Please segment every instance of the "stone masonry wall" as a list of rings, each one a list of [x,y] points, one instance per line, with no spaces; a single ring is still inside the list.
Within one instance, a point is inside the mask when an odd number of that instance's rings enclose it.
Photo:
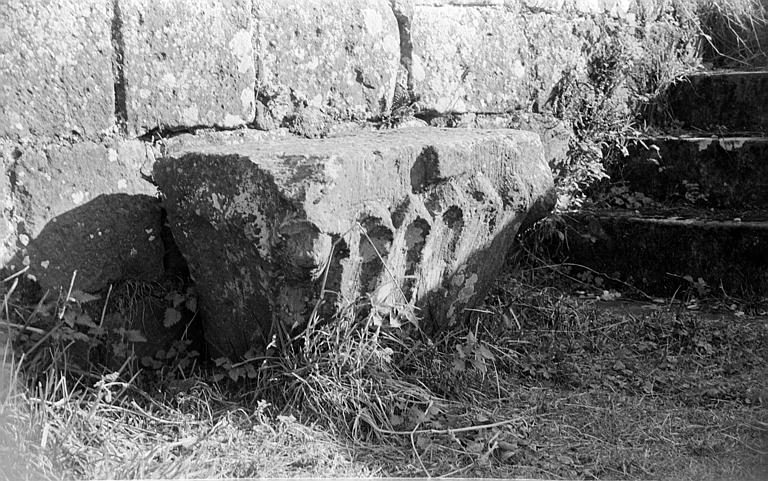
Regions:
[[[76,287],[95,291],[120,278],[135,277],[150,280],[161,276],[165,268],[161,212],[151,177],[154,160],[211,136],[224,143],[286,135],[286,129],[307,137],[323,137],[362,121],[380,120],[404,102],[418,100],[421,109],[432,114],[506,115],[512,112],[544,112],[552,89],[567,69],[584,73],[589,49],[600,26],[609,20],[615,28],[611,32],[642,41],[665,7],[665,2],[649,0],[159,0],[4,0],[0,6],[0,219],[0,264],[13,271],[29,266],[28,273],[49,289],[67,285],[77,268]],[[547,125],[523,121],[513,125],[540,131],[551,156],[564,155]],[[499,128],[513,126],[502,119]]]

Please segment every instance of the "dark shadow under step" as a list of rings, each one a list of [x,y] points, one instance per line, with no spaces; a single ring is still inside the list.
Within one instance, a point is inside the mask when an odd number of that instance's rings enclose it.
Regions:
[[[753,214],[747,218],[719,219],[708,211],[689,211],[681,215],[676,211],[659,212],[642,214],[631,211],[596,211],[564,214],[567,227],[567,243],[560,246],[563,259],[617,277],[653,295],[672,295],[679,289],[691,285],[683,277],[688,276],[695,280],[701,278],[713,289],[723,288],[729,295],[743,296],[768,295],[768,215]]]
[[[638,140],[630,150],[630,156],[609,168],[612,181],[626,181],[631,190],[643,193],[658,201],[685,201],[702,206],[719,208],[768,207],[768,137],[729,137],[723,138],[701,137],[678,137],[667,136]]]
[[[714,132],[723,131],[747,131],[768,132],[768,71],[726,71],[704,72],[691,75],[671,87],[668,95],[670,112],[687,128]]]

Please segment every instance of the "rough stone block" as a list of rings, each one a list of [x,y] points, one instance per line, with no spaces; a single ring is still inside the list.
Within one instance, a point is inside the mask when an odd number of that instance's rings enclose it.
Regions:
[[[31,272],[45,288],[58,289],[63,283],[68,287],[73,268],[79,270],[77,287],[84,290],[96,290],[106,286],[105,282],[122,279],[124,274],[136,273],[136,277],[157,278],[162,272],[162,243],[159,238],[160,210],[150,202],[157,195],[154,187],[139,176],[152,162],[140,141],[127,141],[108,146],[92,142],[42,147],[19,145],[4,150],[4,160],[8,161],[9,196],[12,200],[11,219],[17,234],[14,252],[5,254],[5,258],[13,256],[8,266],[15,270],[28,263]]]
[[[580,14],[597,15],[602,14],[606,14],[616,18],[625,18],[635,9],[639,8],[638,4],[638,0],[522,0],[522,4],[529,9],[535,11],[542,11],[551,13],[555,13],[571,11]]]
[[[375,0],[363,2],[351,2],[343,0],[311,0],[293,1],[265,0],[254,2],[254,15],[258,32],[255,39],[255,47],[258,60],[258,82],[257,97],[263,108],[259,121],[262,127],[280,126],[289,115],[306,107],[317,110],[336,119],[364,119],[377,115],[389,107],[393,97],[400,56],[398,25],[387,0]]]
[[[36,135],[49,136],[74,132],[89,137],[114,126],[114,96],[112,66],[113,53],[110,35],[112,16],[112,3],[96,0],[6,0],[0,3],[0,136],[15,138]]]
[[[420,98],[426,108],[441,112],[472,112],[485,111],[498,112],[521,106],[527,100],[520,97],[520,86],[526,77],[526,67],[521,61],[520,49],[527,43],[518,22],[519,16],[501,7],[491,6],[445,6],[415,5],[411,22],[411,72],[414,91]]]
[[[563,72],[571,68],[583,70],[584,59],[580,50],[585,40],[575,33],[586,19],[564,20],[548,14],[530,14],[523,17],[516,9],[498,5],[440,6],[416,4],[409,21],[407,9],[398,10],[402,22],[409,23],[409,28],[405,29],[411,39],[404,43],[411,48],[404,53],[411,58],[403,63],[409,65],[413,91],[426,110],[439,113],[454,112],[473,112],[496,113],[519,109],[527,110],[533,104],[543,106]]]
[[[168,0],[159,2],[147,0],[120,0],[117,18],[120,25],[123,64],[122,87],[118,87],[118,106],[122,103],[129,133],[141,134],[157,128],[168,129],[180,129],[201,126],[235,127],[251,122],[255,114],[255,76],[250,1]]]
[[[449,114],[436,117],[430,120],[430,125],[437,127],[470,128],[496,129],[501,128],[530,131],[538,134],[541,138],[544,149],[545,158],[550,166],[554,170],[561,164],[566,161],[569,143],[573,130],[570,124],[550,115],[516,112],[508,114],[476,114],[472,113],[454,114]]]
[[[455,319],[482,297],[500,270],[520,223],[543,214],[552,206],[552,175],[546,163],[539,137],[529,131],[416,128],[313,140],[295,138],[247,144],[194,147],[157,161],[154,176],[164,194],[169,223],[201,294],[201,306],[206,315],[206,337],[215,352],[236,357],[251,348],[264,349],[273,320],[294,328],[307,322],[322,290],[335,293],[338,303],[365,294],[381,307],[414,303],[426,319],[439,323]]]
[[[24,225],[20,232],[34,239],[51,219],[69,210],[92,200],[100,194],[117,193],[143,194],[152,195],[155,188],[138,174],[148,161],[144,154],[142,142],[127,141],[108,146],[93,142],[84,142],[73,145],[29,146],[18,146],[10,153],[14,161],[10,173],[12,181],[11,187],[16,201],[15,214],[23,219]]]

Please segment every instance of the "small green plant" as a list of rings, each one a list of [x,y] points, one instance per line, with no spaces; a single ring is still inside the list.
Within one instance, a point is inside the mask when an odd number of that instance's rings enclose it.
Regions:
[[[153,356],[142,356],[140,360],[141,365],[146,368],[159,369],[168,366],[172,372],[177,369],[183,372],[188,372],[192,367],[195,361],[200,356],[199,352],[190,348],[193,342],[188,339],[176,339],[167,350],[161,349],[155,352]]]
[[[650,206],[655,203],[653,199],[640,192],[635,191],[625,184],[617,184],[612,186],[611,186],[606,196],[608,202],[614,206],[622,208],[635,210]]]
[[[690,275],[686,275],[682,278],[687,281],[690,286],[699,297],[703,297],[707,296],[710,292],[710,287],[703,278],[699,277],[695,279]]]
[[[193,315],[197,312],[197,295],[193,287],[188,287],[182,292],[175,290],[170,291],[165,297],[169,304],[165,311],[163,324],[166,328],[170,328],[182,320],[183,316],[183,312],[185,309]]]
[[[137,329],[124,328],[123,323],[116,324],[111,322],[119,314],[107,313],[106,304],[108,300],[104,301],[103,310],[97,307],[100,296],[70,289],[67,294],[57,299],[42,298],[27,317],[27,324],[43,327],[23,330],[18,334],[16,341],[25,355],[28,363],[36,365],[41,369],[50,364],[57,364],[65,361],[87,367],[91,352],[107,350],[114,363],[121,363],[130,356],[133,344],[146,342],[144,335]],[[99,317],[94,317],[94,313],[99,313]]]
[[[394,128],[409,120],[414,118],[416,114],[420,111],[419,97],[410,92],[408,88],[399,83],[396,87],[391,108],[380,116],[379,121],[379,127],[383,129],[389,129]]]
[[[694,11],[700,22],[699,32],[706,45],[706,56],[715,68],[738,68],[764,66],[768,65],[768,5],[762,0],[700,0],[683,5]]]
[[[683,180],[682,183],[685,191],[684,196],[685,199],[692,204],[696,204],[699,203],[708,201],[708,196],[706,193],[701,191],[701,187],[698,183],[685,180]]]
[[[464,342],[455,344],[456,353],[455,353],[452,365],[452,369],[457,372],[462,372],[467,370],[470,366],[484,376],[487,372],[487,363],[496,360],[490,349],[477,339],[477,325],[474,333],[470,330],[464,338]]]
[[[230,379],[233,383],[248,379],[251,380],[258,378],[258,371],[255,365],[258,359],[253,351],[249,351],[244,354],[244,360],[239,362],[233,362],[227,357],[219,357],[213,361],[217,369],[212,375],[211,379],[215,382],[219,382],[226,378]]]

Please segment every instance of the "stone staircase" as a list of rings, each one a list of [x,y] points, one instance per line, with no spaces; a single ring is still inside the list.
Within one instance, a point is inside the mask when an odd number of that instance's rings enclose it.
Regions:
[[[672,295],[681,288],[691,287],[692,281],[701,287],[741,296],[768,296],[768,71],[696,73],[673,86],[669,93],[668,107],[682,130],[674,134],[638,139],[623,162],[611,167],[608,207],[588,209],[564,216],[569,232],[566,256],[569,261],[620,278],[653,295]]]

